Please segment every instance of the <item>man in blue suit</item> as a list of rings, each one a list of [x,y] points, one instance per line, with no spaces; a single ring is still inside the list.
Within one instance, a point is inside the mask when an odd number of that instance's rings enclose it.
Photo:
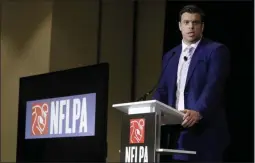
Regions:
[[[220,43],[203,38],[202,34],[204,29],[204,14],[201,9],[192,5],[187,5],[180,12],[179,28],[182,34],[182,43],[165,54],[163,58],[163,74],[158,86],[152,99],[156,99],[177,109],[185,113],[182,124],[181,124],[177,141],[177,149],[192,150],[197,151],[197,155],[176,154],[173,156],[174,160],[193,162],[217,162],[222,161],[223,153],[229,143],[229,135],[227,127],[227,123],[225,118],[224,101],[224,93],[227,77],[228,79],[230,64],[230,55],[227,47]]]

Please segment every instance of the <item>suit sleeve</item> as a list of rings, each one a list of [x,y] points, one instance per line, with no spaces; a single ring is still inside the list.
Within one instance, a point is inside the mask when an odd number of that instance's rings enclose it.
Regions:
[[[195,110],[199,111],[200,114],[204,120],[207,120],[210,116],[212,112],[217,111],[217,109],[220,109],[220,104],[222,99],[222,95],[225,88],[226,81],[228,77],[230,69],[230,55],[228,49],[224,46],[222,45],[217,48],[211,53],[208,65],[208,73],[206,82],[207,82],[196,104],[195,105]]]
[[[165,83],[165,79],[164,75],[165,77],[164,73],[159,81],[159,83],[152,97],[152,99],[154,99],[166,104],[167,102],[168,97],[167,86]],[[167,64],[167,61],[169,56],[168,54],[170,53],[168,53],[164,55],[162,61],[162,71]]]

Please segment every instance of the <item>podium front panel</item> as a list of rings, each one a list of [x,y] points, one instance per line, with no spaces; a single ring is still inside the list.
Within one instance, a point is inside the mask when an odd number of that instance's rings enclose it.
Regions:
[[[121,162],[155,162],[156,160],[155,150],[156,144],[155,145],[156,139],[156,117],[157,119],[156,113],[147,113],[145,114],[127,115],[123,115],[122,126],[121,131],[122,129],[121,138],[120,163]]]

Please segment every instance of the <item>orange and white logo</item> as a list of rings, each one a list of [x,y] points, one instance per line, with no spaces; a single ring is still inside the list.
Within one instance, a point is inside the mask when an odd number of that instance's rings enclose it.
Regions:
[[[48,129],[49,107],[47,103],[37,103],[32,105],[32,116],[31,131],[31,135],[35,136],[38,135],[47,135],[48,133]]]
[[[130,144],[139,143],[144,143],[145,131],[145,119],[143,118],[139,118],[141,119],[130,119],[130,133],[129,142]]]

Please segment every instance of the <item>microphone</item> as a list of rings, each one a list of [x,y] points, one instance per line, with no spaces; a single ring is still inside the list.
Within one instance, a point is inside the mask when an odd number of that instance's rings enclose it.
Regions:
[[[137,101],[141,101],[146,100],[146,99],[150,94],[154,92],[154,91],[157,87],[161,79],[161,78],[165,71],[169,63],[170,59],[174,56],[175,56],[176,52],[172,52],[172,54],[167,61],[167,63],[160,75],[160,76],[157,83],[151,90],[146,93],[141,97],[136,100]]]
[[[184,61],[187,61],[188,59],[188,57],[186,56],[184,56]]]

